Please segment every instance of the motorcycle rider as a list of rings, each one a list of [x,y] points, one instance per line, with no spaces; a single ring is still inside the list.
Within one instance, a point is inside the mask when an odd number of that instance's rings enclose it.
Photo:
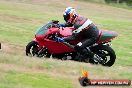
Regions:
[[[93,58],[97,57],[94,55],[95,54],[91,52],[90,49],[87,49],[85,48],[97,42],[99,35],[99,31],[98,29],[93,23],[90,19],[84,17],[79,15],[76,13],[74,8],[73,7],[69,7],[67,8],[66,8],[63,15],[64,19],[67,22],[64,24],[59,24],[60,26],[65,27],[72,27],[73,25],[74,29],[73,34],[70,36],[66,38],[62,38],[58,37],[57,36],[56,41],[61,42],[66,42],[64,41],[68,42],[73,40],[79,36],[83,37],[82,38],[82,42],[81,40],[74,48],[77,52],[78,53],[77,57],[75,57],[76,60],[80,58],[83,59],[89,58],[86,56],[90,56],[88,57]]]

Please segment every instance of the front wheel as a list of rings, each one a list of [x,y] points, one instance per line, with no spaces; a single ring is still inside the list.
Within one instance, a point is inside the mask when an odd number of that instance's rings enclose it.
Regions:
[[[115,61],[116,57],[114,50],[110,47],[106,45],[101,45],[94,47],[92,50],[93,52],[103,59],[104,63],[101,65],[105,66],[109,66],[109,67],[113,65]]]
[[[29,55],[32,56],[37,55],[38,51],[38,43],[34,41],[32,41],[28,43],[26,47],[26,55],[29,56]]]
[[[39,46],[37,42],[33,41],[32,41],[28,43],[26,47],[26,55],[29,56],[34,56],[41,57],[45,57],[49,58],[51,55],[46,47],[43,46],[41,49],[38,49]]]

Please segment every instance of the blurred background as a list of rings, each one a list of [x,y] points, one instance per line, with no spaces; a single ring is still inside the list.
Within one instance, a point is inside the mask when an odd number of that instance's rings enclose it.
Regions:
[[[132,41],[132,0],[0,0],[0,41],[1,45],[0,56],[0,88],[58,88],[81,88],[81,87],[78,81],[78,77],[81,76],[81,70],[83,66],[87,71],[88,69],[90,79],[128,79],[132,80]],[[39,27],[43,25],[52,20],[58,20],[62,23],[64,23],[63,16],[63,12],[65,8],[71,6],[75,8],[77,13],[86,17],[90,19],[97,25],[99,29],[104,30],[110,30],[118,32],[119,36],[112,41],[112,48],[115,50],[117,57],[115,64],[111,67],[105,67],[98,65],[93,65],[88,63],[84,63],[72,61],[66,61],[56,60],[51,58],[47,58],[27,57],[25,54],[25,47],[29,41],[30,41],[34,38],[34,34]],[[123,87],[118,87],[121,88]]]

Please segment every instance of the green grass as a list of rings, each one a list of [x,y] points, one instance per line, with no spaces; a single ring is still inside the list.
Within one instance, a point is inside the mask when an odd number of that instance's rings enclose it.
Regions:
[[[37,59],[33,58],[32,59],[25,56],[25,57],[20,56],[22,55],[12,55],[4,53],[0,53],[1,58],[0,61],[0,88],[12,88],[12,87],[16,88],[20,87],[21,88],[53,88],[53,87],[57,88],[61,88],[65,86],[65,88],[74,88],[71,82],[66,78],[51,76],[48,74],[51,69],[51,71],[56,68],[55,62],[51,62],[42,60],[38,58]],[[3,68],[2,66],[4,66],[4,70]],[[10,56],[10,60],[9,58]]]
[[[104,0],[82,0],[86,2],[87,1],[88,2],[99,3],[105,3]]]
[[[81,68],[83,67],[90,72],[89,73],[91,79],[97,78],[95,79],[132,79],[132,59],[132,41],[131,43],[132,35],[132,10],[128,9],[118,8],[102,4],[85,2],[79,1],[69,1],[63,0],[63,2],[59,1],[54,2],[48,1],[44,2],[37,0],[37,2],[30,0],[12,0],[8,1],[2,0],[0,2],[0,42],[2,42],[2,49],[0,52],[0,88],[54,88],[52,87],[59,88],[79,88],[81,87],[78,82],[77,78],[81,75]],[[68,6],[72,6],[76,8],[77,12],[91,19],[97,25],[99,29],[103,29],[110,30],[118,32],[118,37],[112,41],[112,48],[115,50],[117,57],[115,64],[110,68],[100,66],[92,65],[85,63],[80,63],[68,61],[64,61],[47,59],[41,58],[41,59],[34,57],[29,57],[25,56],[25,48],[26,44],[34,38],[34,34],[37,29],[42,25],[53,19],[57,19],[62,23],[64,22],[62,16],[64,9]]]
[[[120,8],[122,8],[132,10],[132,5],[129,5],[129,6],[125,3],[118,3],[120,4],[114,3],[109,3],[109,4],[104,1],[106,0],[83,0],[81,1],[88,2],[101,4],[104,4],[115,7]]]
[[[110,4],[108,4],[115,7],[127,9],[132,10],[132,5],[129,6],[125,3],[118,4],[112,3]]]
[[[14,71],[10,71],[6,73],[4,73],[4,74],[0,76],[0,79],[4,79],[0,81],[0,88],[12,88],[10,87],[17,88],[61,88],[65,86],[65,88],[73,88],[70,82],[67,81],[69,80],[64,79],[66,80],[59,78],[53,78],[48,76],[44,74],[33,74],[23,73],[19,73]]]

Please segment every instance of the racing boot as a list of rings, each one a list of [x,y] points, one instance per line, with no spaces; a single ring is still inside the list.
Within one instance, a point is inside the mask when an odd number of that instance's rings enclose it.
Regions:
[[[77,51],[77,54],[75,58],[75,61],[82,61],[87,58],[88,58],[89,55],[88,54],[87,49],[81,49],[81,48],[77,46],[76,45],[74,49]]]

